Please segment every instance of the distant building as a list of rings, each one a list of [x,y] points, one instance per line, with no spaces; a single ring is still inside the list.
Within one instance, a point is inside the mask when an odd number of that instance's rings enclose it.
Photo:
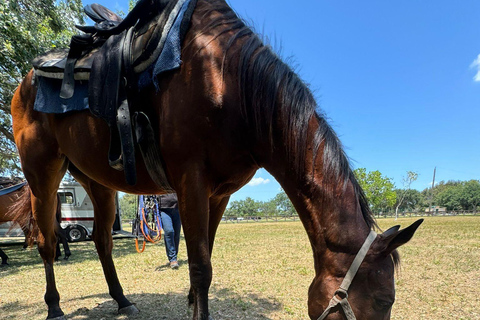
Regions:
[[[432,208],[427,208],[425,209],[425,213],[442,214],[446,213],[446,207],[434,206],[430,207]]]

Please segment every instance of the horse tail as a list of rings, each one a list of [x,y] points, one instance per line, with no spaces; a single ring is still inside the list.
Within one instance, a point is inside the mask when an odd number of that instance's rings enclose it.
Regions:
[[[37,225],[36,221],[33,216],[31,202],[31,192],[30,188],[28,184],[27,184],[19,190],[19,195],[17,199],[12,204],[8,209],[8,213],[7,214],[10,218],[10,220],[16,222],[21,228],[24,232],[29,246],[32,246],[34,242],[38,235],[39,229]],[[12,225],[9,230],[10,231],[15,227]]]

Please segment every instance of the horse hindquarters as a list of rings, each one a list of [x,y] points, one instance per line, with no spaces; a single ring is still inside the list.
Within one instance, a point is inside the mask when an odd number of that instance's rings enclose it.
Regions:
[[[13,121],[13,129],[15,140],[20,157],[22,168],[31,190],[31,201],[32,211],[41,233],[37,239],[39,252],[44,262],[47,287],[46,285],[45,301],[48,306],[48,318],[61,318],[64,314],[59,305],[60,296],[56,288],[53,266],[55,255],[56,236],[55,231],[55,210],[57,203],[56,192],[66,170],[66,159],[59,149],[55,136],[49,125],[48,116],[34,111],[33,106],[36,92],[31,83],[33,72],[30,72],[15,93],[12,102],[11,110]]]

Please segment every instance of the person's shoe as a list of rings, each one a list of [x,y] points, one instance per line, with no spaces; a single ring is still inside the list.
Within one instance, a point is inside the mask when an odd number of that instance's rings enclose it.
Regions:
[[[174,269],[175,270],[179,268],[179,265],[177,261],[171,261],[170,264],[171,269]]]

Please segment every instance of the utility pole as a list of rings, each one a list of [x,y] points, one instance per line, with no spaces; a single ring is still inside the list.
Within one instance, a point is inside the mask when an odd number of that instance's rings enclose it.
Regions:
[[[432,208],[433,196],[433,191],[435,180],[436,171],[436,167],[434,167],[433,179],[432,183],[430,199],[429,214],[429,215],[433,214],[431,212]]]

